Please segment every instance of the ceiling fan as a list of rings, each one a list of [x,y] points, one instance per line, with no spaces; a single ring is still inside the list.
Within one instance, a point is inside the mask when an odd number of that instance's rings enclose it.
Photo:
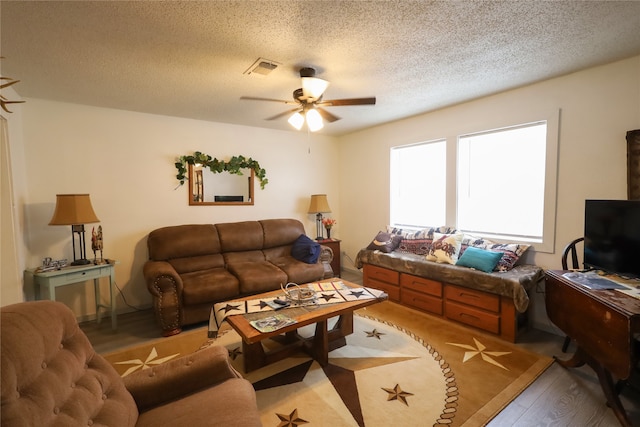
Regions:
[[[252,100],[278,102],[297,106],[292,109],[268,118],[265,120],[274,120],[292,114],[288,120],[290,124],[298,130],[300,130],[306,121],[309,130],[313,132],[323,128],[323,119],[329,122],[334,122],[341,118],[331,113],[322,107],[364,105],[375,105],[376,101],[375,97],[327,100],[322,99],[324,92],[329,85],[328,81],[315,77],[316,70],[308,67],[300,68],[300,75],[302,82],[302,87],[293,91],[293,100],[289,101],[269,98],[252,97],[242,96],[241,100]]]

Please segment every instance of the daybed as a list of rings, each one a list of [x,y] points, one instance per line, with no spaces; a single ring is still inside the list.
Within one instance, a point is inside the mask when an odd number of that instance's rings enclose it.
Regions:
[[[387,245],[372,245],[358,252],[355,267],[363,269],[363,285],[383,290],[388,293],[390,300],[478,328],[514,342],[519,329],[526,323],[526,316],[529,303],[528,291],[544,278],[544,270],[534,265],[510,265],[507,271],[493,271],[487,272],[464,266],[426,260],[431,249],[429,241],[434,239],[433,229],[428,229],[432,233],[425,232],[421,251],[414,250],[421,245],[401,244],[409,239],[404,240],[401,231],[395,230],[400,234],[387,233]],[[458,248],[462,252],[470,246],[482,247],[488,252],[499,252],[489,250],[490,243],[484,240],[467,238]],[[374,241],[379,243],[386,239],[379,234]],[[403,246],[408,247],[412,252],[400,250]],[[508,260],[515,264],[517,258]],[[502,247],[507,245],[494,245]]]
[[[165,227],[150,232],[147,241],[149,259],[144,266],[143,272],[148,289],[152,295],[155,314],[164,336],[180,333],[182,326],[208,320],[213,303],[277,289],[290,282],[305,283],[333,276],[330,264],[333,258],[332,250],[308,238],[301,222],[294,219],[269,219],[267,220],[214,224],[197,224]]]
[[[1,350],[1,392],[2,406],[0,423],[3,427],[24,426],[115,426],[119,427],[146,426],[261,426],[255,392],[250,382],[242,378],[229,363],[228,349],[220,346],[213,346],[150,368],[136,371],[122,378],[105,359],[96,353],[85,334],[81,331],[71,310],[61,303],[50,301],[36,301],[14,304],[1,308],[0,332],[2,337]]]

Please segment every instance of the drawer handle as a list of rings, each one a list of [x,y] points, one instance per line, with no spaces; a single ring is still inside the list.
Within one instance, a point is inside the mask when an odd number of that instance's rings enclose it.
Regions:
[[[464,292],[460,292],[462,293],[459,293],[459,297],[468,297],[479,298],[479,296],[474,294],[469,294]]]
[[[475,316],[465,313],[460,313],[460,316],[461,318],[465,316],[469,317],[475,320],[479,320],[479,318]]]

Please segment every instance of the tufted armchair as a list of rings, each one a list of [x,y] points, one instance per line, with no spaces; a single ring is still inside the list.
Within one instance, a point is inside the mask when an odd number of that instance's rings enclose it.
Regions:
[[[50,301],[36,301],[16,304],[0,308],[1,358],[1,425],[6,427],[21,426],[110,426],[114,427],[137,426],[260,426],[255,394],[251,384],[240,376],[229,364],[227,350],[221,347],[212,347],[149,369],[138,371],[122,379],[107,361],[95,352],[88,339],[80,329],[72,312],[63,304]]]

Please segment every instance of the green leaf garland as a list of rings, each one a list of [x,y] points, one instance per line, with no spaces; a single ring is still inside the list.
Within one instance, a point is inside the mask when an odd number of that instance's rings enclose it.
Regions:
[[[234,156],[227,162],[213,158],[209,155],[196,151],[193,155],[181,156],[176,159],[175,166],[178,171],[176,177],[182,186],[188,179],[188,171],[187,164],[193,165],[200,164],[204,167],[208,167],[213,173],[227,172],[232,174],[243,175],[241,169],[252,169],[256,178],[259,180],[261,189],[265,187],[268,182],[265,169],[261,168],[259,163],[251,158],[246,158],[242,155],[238,156]]]

